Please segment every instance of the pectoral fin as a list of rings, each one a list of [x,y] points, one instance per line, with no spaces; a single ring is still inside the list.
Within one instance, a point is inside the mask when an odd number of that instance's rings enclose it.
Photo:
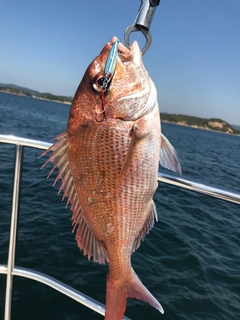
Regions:
[[[171,170],[180,174],[181,175],[182,173],[180,161],[180,159],[176,151],[167,138],[162,134],[161,135],[161,141],[160,160],[160,164],[165,168]]]
[[[124,176],[128,168],[131,161],[133,151],[136,146],[137,143],[143,138],[147,136],[149,132],[147,126],[147,121],[142,118],[135,122],[135,123],[131,130],[131,140],[123,165],[122,170],[118,179],[117,178],[116,187],[116,193],[117,193],[122,182]]]

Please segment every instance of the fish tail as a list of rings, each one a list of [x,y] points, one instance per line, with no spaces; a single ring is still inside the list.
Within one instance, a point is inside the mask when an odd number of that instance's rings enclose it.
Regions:
[[[148,290],[143,284],[136,274],[132,268],[125,279],[123,276],[121,279],[117,280],[112,279],[111,274],[108,274],[107,284],[106,307],[105,320],[123,320],[124,314],[126,307],[126,302],[127,298],[135,298],[147,302],[158,310],[159,310],[163,315],[164,311],[161,305]]]
[[[105,318],[103,319],[108,320],[122,320],[124,316],[124,313],[126,308],[127,296],[127,292],[121,280],[116,281],[112,281],[110,276],[108,274],[107,283],[106,304]]]

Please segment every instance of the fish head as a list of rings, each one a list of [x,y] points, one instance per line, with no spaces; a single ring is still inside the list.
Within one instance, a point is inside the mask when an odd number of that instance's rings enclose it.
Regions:
[[[132,45],[128,48],[119,43],[118,48],[118,58],[115,73],[106,94],[106,101],[109,102],[110,113],[115,118],[120,118],[126,121],[134,121],[151,112],[157,102],[157,94],[156,89],[144,66],[142,58],[142,53],[137,42],[135,40]]]
[[[120,119],[126,121],[135,121],[151,111],[155,106],[157,99],[157,95],[155,87],[146,70],[143,63],[141,50],[136,40],[129,48],[125,47],[122,43],[118,43],[118,54],[115,72],[104,93],[104,108],[107,118],[116,119]],[[94,59],[87,69],[83,78],[77,90],[73,101],[71,113],[72,121],[75,113],[82,112],[87,119],[96,119],[96,113],[102,112],[103,104],[102,85],[101,80],[104,76],[104,72],[109,53],[117,38],[113,37],[103,48],[99,55]]]

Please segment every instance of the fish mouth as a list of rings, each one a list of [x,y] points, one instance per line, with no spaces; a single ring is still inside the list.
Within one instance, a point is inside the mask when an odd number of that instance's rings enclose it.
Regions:
[[[118,48],[118,61],[120,61],[122,63],[132,61],[137,65],[140,66],[142,62],[142,54],[138,44],[137,41],[134,41],[132,45],[129,48],[125,46],[120,42],[119,41]],[[111,49],[112,46],[118,38],[114,36],[114,38],[113,36],[108,44]]]
[[[150,79],[144,67],[142,59],[142,53],[137,42],[135,40],[132,45],[128,47],[124,46],[120,41],[118,44],[118,55],[116,73],[118,82],[115,82],[113,75],[113,81],[109,85],[107,94],[113,90],[109,103],[109,112],[113,111],[112,115],[116,118],[126,121],[135,121],[147,113],[150,112],[155,105],[156,95],[156,90],[154,85]],[[129,86],[121,87],[121,78],[124,82],[124,76],[127,76],[127,82],[134,81]],[[109,51],[116,42],[118,37],[113,37],[107,45]],[[117,83],[117,88],[114,92],[114,84]],[[120,106],[125,104],[126,110]],[[118,70],[118,64],[122,66]],[[130,72],[132,76],[128,76]]]

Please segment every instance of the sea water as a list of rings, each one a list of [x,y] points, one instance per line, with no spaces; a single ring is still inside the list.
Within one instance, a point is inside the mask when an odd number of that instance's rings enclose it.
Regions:
[[[208,319],[225,320],[240,319],[240,206],[164,184],[160,183],[154,198],[157,208],[159,219],[138,250],[132,256],[132,264],[139,277],[146,286],[161,303],[165,311],[164,316],[146,303],[133,299],[128,300],[126,315],[133,320],[155,319],[172,320],[197,320]],[[54,176],[46,180],[51,165],[39,170],[46,158],[40,158],[41,150],[25,148],[24,155],[17,243],[16,250],[16,265],[46,273],[105,304],[105,293],[107,266],[95,264],[84,257],[77,247],[71,225],[71,212],[58,194],[58,186],[52,187]],[[240,137],[204,130],[162,123],[162,131],[172,143],[180,156],[184,177],[240,191]],[[65,131],[69,112],[69,105],[8,94],[0,93],[0,134],[10,134],[50,142],[52,138]],[[14,277],[13,289],[12,320],[26,319],[37,320],[74,320],[103,319],[103,317],[65,296],[42,284],[24,278]],[[0,144],[0,264],[6,264],[9,241],[9,235],[14,156],[14,146]],[[3,319],[6,277],[0,274],[0,319]]]

